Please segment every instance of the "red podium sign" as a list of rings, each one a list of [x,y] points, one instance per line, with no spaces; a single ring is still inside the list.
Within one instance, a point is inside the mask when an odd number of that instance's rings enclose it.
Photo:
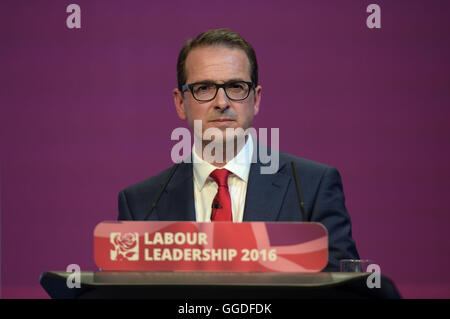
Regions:
[[[160,222],[139,221],[135,222],[103,222],[98,224],[94,232],[94,252],[96,265],[103,270],[112,271],[156,271],[261,272],[319,272],[327,265],[328,255],[328,241],[327,230],[322,224],[316,223],[286,222],[246,222],[242,223],[224,222]]]

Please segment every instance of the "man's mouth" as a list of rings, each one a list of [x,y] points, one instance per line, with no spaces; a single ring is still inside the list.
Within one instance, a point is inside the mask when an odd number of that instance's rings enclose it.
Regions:
[[[210,120],[210,122],[232,122],[236,121],[234,119],[226,118],[220,118],[218,119]]]

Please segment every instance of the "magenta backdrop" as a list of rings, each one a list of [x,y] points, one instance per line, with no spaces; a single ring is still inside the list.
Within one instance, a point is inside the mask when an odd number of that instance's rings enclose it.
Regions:
[[[255,127],[280,127],[281,150],[300,156],[336,166],[342,174],[348,207],[353,223],[353,232],[361,257],[374,259],[381,267],[382,272],[393,279],[404,297],[450,298],[449,207],[450,68],[450,3],[446,1],[194,1],[126,1],[74,0],[81,8],[81,29],[67,29],[66,8],[72,1],[2,1],[0,25],[1,181],[1,281],[3,297],[48,297],[38,283],[40,273],[49,270],[65,270],[69,263],[79,264],[82,270],[94,270],[93,249],[93,229],[99,221],[117,219],[117,192],[170,166],[171,133],[174,128],[186,125],[177,118],[171,94],[176,84],[176,58],[183,41],[207,29],[226,27],[233,29],[250,41],[257,52],[263,96],[260,113],[255,119]],[[374,2],[381,6],[381,29],[367,29],[365,7]]]

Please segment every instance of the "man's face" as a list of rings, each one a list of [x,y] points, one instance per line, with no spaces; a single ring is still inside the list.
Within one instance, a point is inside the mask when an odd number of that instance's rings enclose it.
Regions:
[[[225,128],[243,128],[244,130],[252,126],[254,115],[258,114],[261,95],[261,87],[257,86],[255,90],[251,89],[249,95],[245,100],[237,101],[233,101],[228,98],[222,88],[218,90],[216,97],[212,100],[207,102],[200,102],[195,99],[189,89],[184,92],[184,98],[178,89],[174,89],[174,99],[178,115],[183,120],[187,120],[192,130],[194,127],[194,120],[202,120],[202,133],[209,128],[217,128],[225,132]],[[225,83],[231,80],[238,80],[251,82],[250,71],[250,64],[245,52],[238,48],[230,48],[222,46],[207,46],[193,49],[188,55],[185,65],[187,79],[186,83],[189,84],[198,82],[209,81],[219,84]]]

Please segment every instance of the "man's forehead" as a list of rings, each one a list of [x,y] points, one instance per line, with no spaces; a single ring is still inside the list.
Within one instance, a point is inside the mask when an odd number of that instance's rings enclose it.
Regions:
[[[240,79],[250,81],[250,65],[246,52],[239,48],[232,48],[219,45],[213,46],[199,47],[191,50],[187,57],[185,65],[187,78],[188,82],[193,82],[209,80],[214,81],[228,81],[231,79]]]

